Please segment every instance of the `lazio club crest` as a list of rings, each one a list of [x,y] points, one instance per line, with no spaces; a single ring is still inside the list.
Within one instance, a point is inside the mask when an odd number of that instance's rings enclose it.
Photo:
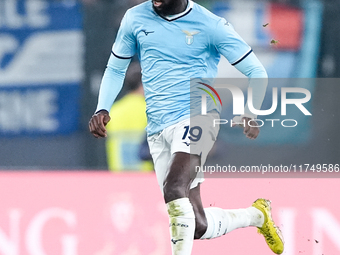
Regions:
[[[199,33],[201,32],[199,31],[193,31],[191,32],[184,30],[181,31],[184,32],[186,35],[186,42],[189,46],[190,45],[194,42],[194,35],[198,34]]]

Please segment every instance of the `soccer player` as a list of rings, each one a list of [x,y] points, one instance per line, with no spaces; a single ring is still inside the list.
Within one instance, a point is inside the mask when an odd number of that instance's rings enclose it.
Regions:
[[[219,237],[237,228],[255,226],[263,234],[268,245],[274,253],[282,254],[284,246],[281,233],[272,220],[270,202],[264,199],[258,199],[247,209],[227,210],[215,207],[203,208],[200,193],[200,186],[204,179],[195,174],[195,166],[203,165],[206,157],[214,142],[218,132],[218,128],[191,126],[190,119],[201,118],[199,115],[190,117],[190,78],[212,78],[216,76],[218,63],[221,54],[236,68],[250,79],[249,86],[253,88],[253,105],[257,110],[261,107],[267,84],[267,73],[251,49],[234,30],[231,24],[224,19],[216,16],[201,6],[189,0],[149,0],[128,10],[123,18],[100,88],[97,108],[89,123],[90,132],[96,137],[107,137],[105,126],[110,120],[109,110],[122,86],[126,70],[132,57],[137,53],[142,67],[142,78],[145,94],[148,122],[147,126],[148,140],[155,167],[156,176],[167,206],[170,222],[172,255],[190,255],[194,239],[209,239]],[[255,139],[260,131],[252,119],[256,117],[245,106],[245,114],[241,117],[245,120],[244,133],[249,139]],[[201,123],[211,123],[212,119],[219,111],[208,109],[208,114],[202,117]],[[248,125],[248,121],[253,121],[252,126]],[[204,140],[204,146],[199,143]],[[188,133],[196,139],[189,137]]]

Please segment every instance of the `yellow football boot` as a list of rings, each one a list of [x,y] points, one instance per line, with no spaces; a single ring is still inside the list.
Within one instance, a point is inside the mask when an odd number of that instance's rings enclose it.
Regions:
[[[271,202],[268,200],[260,198],[255,201],[252,205],[252,206],[256,208],[262,212],[264,216],[264,223],[262,227],[258,227],[258,232],[264,236],[267,244],[272,251],[277,254],[282,254],[284,249],[284,242],[282,234],[279,228],[275,225],[271,215]]]

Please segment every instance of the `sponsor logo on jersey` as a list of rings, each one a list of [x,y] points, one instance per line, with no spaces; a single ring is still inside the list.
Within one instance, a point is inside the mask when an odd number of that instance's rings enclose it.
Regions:
[[[147,31],[144,29],[140,31],[142,32],[147,36],[150,34],[156,32],[154,31]]]

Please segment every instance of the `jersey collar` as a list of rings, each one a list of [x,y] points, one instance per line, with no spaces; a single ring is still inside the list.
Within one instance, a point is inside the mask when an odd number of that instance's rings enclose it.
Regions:
[[[161,17],[166,20],[170,22],[178,19],[185,16],[190,13],[193,7],[194,3],[193,1],[189,0],[188,1],[188,5],[185,11],[181,13],[173,15],[170,15],[165,17],[158,15]]]

